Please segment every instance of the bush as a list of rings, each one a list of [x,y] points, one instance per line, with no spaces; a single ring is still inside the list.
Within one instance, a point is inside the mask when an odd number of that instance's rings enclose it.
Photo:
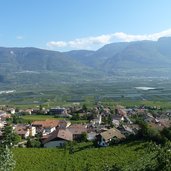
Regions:
[[[32,139],[28,138],[26,146],[30,148],[30,147],[33,148],[39,148],[41,145],[40,141],[37,139]]]

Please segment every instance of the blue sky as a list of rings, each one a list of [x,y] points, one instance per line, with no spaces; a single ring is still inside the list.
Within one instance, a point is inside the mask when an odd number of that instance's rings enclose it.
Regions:
[[[63,51],[74,49],[96,49],[108,43],[122,41],[151,40],[157,40],[159,37],[171,35],[171,0],[0,0],[0,46],[11,47],[35,47]]]

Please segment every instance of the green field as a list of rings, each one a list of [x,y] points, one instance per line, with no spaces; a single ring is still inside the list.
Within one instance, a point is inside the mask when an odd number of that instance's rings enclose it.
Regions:
[[[85,103],[89,107],[93,106],[96,102],[100,101],[105,104],[106,103],[113,105],[113,103],[120,103],[132,106],[133,105],[142,104],[157,105],[162,106],[165,108],[171,108],[171,90],[170,86],[171,84],[171,80],[162,78],[128,78],[118,78],[108,81],[110,80],[99,81],[97,80],[93,82],[89,81],[85,82],[78,82],[71,84],[62,84],[54,86],[54,85],[45,86],[41,85],[36,85],[11,88],[17,91],[12,94],[0,94],[0,104],[4,104],[18,107],[19,108],[30,108],[34,107],[35,108],[41,105],[47,108],[59,106],[71,106],[75,103],[80,103],[81,105]],[[144,87],[153,87],[156,89],[146,91],[137,89],[134,87]],[[10,90],[10,87],[1,89],[3,90],[5,89]]]
[[[120,167],[120,166],[127,170],[127,168],[131,168],[131,171],[133,171],[140,167],[149,163],[152,157],[154,157],[154,153],[148,153],[148,144],[150,143],[144,142],[130,142],[132,143],[122,144],[116,146],[104,148],[93,148],[90,143],[83,143],[74,147],[74,154],[69,154],[68,149],[64,149],[54,148],[52,149],[20,148],[13,149],[14,157],[16,161],[16,166],[15,171],[65,171],[63,170],[70,171],[81,171],[86,170],[97,171],[101,171],[108,167],[109,167],[115,164]]]
[[[22,119],[29,121],[34,121],[43,120],[50,119],[57,120],[58,119],[58,120],[63,118],[56,118],[54,116],[50,115],[25,115],[21,117],[24,118]]]
[[[44,120],[50,119],[55,120],[68,120],[72,123],[74,124],[75,123],[86,123],[89,121],[85,120],[70,120],[67,118],[60,118],[50,115],[24,115],[20,117],[22,118],[27,122],[39,121]]]
[[[142,105],[151,106],[155,106],[160,107],[164,110],[167,109],[171,109],[171,79],[155,78],[128,78],[118,78],[111,80],[97,81],[93,82],[89,81],[85,82],[78,82],[70,84],[62,84],[45,86],[41,85],[37,85],[22,87],[15,87],[16,92],[12,94],[0,94],[0,105],[3,104],[20,109],[26,109],[30,108],[39,109],[40,105],[47,109],[58,106],[63,107],[70,107],[79,105],[81,107],[84,103],[91,110],[99,101],[104,106],[109,106],[113,111],[118,103],[127,107],[138,106]],[[62,119],[53,117],[55,116],[41,115],[30,116],[23,116],[23,119],[29,122],[37,120],[54,119]],[[134,87],[140,87],[142,86],[153,87],[157,89],[146,91],[137,89]],[[70,121],[73,123],[83,123],[88,121],[78,120],[80,121]],[[6,87],[6,89],[10,89],[10,87]]]

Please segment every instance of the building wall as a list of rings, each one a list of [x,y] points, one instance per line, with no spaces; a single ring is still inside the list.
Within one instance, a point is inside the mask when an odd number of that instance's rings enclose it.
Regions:
[[[67,123],[66,128],[70,126],[71,124],[71,122],[70,121],[66,121]]]
[[[24,136],[25,139],[29,137],[30,131],[29,133],[29,129],[28,129]]]
[[[31,127],[30,130],[30,136],[33,137],[35,136],[36,132],[36,128],[35,127]]]
[[[51,133],[57,129],[54,127],[52,128],[45,128],[43,132],[43,135],[47,135]]]

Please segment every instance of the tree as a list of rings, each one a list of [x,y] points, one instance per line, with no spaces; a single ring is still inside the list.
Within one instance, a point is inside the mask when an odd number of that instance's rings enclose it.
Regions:
[[[113,127],[112,118],[111,114],[109,114],[107,118],[107,123],[112,127]]]
[[[84,131],[81,135],[81,137],[79,139],[80,142],[86,142],[87,140],[87,133],[85,132]]]
[[[3,137],[2,135],[3,139],[2,137],[2,142],[1,146],[4,147],[9,146],[7,147],[11,147],[17,144],[21,141],[21,137],[14,132],[12,128],[13,127],[8,125],[6,126],[2,129],[2,133]]]
[[[15,161],[13,158],[13,154],[12,153],[8,147],[7,145],[5,148],[1,148],[0,151],[0,171],[12,171],[15,167],[16,162]]]
[[[91,121],[92,120],[96,118],[96,113],[91,113],[93,114],[88,114],[87,116],[87,120]]]
[[[171,140],[171,128],[165,128],[161,131],[161,135],[162,135],[168,139]]]
[[[108,119],[105,115],[103,118],[102,116],[102,121],[104,124],[108,124]]]
[[[85,112],[87,112],[87,106],[84,104],[83,103],[82,110]]]
[[[41,105],[39,105],[39,111],[42,111],[43,110],[43,106]]]
[[[32,139],[28,138],[27,142],[26,146],[27,144],[27,147],[39,148],[41,144],[39,140],[37,139]]]
[[[12,122],[15,124],[22,123],[24,123],[24,119],[16,115],[15,114],[12,118]]]
[[[73,114],[71,120],[80,120],[80,115],[78,113],[74,113],[76,114]]]

